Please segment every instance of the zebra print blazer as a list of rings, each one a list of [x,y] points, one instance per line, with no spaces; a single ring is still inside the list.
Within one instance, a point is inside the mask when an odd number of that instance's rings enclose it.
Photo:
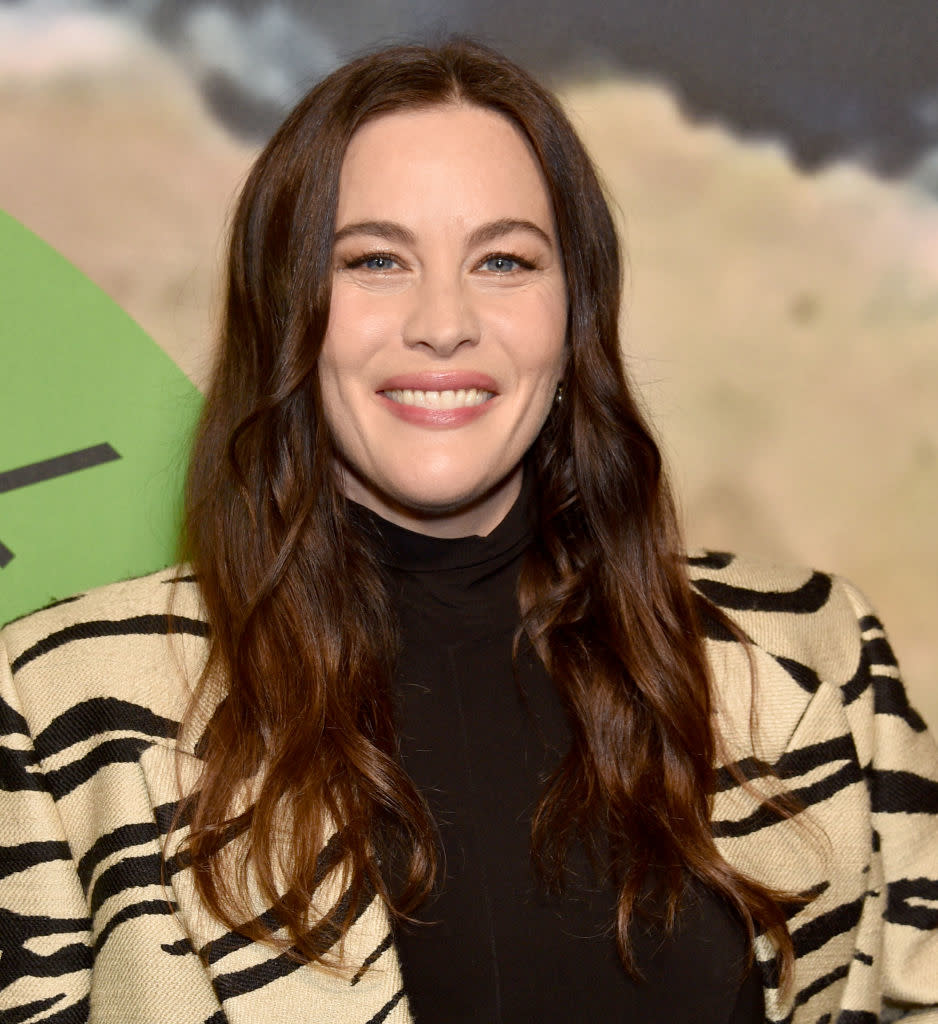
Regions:
[[[12,1022],[127,1024],[272,1024],[301,1021],[398,1024],[411,1020],[386,917],[377,902],[361,910],[343,951],[345,974],[306,966],[221,928],[198,904],[187,867],[170,850],[161,873],[161,851],[177,797],[177,743],[184,787],[198,776],[193,737],[178,734],[178,723],[205,655],[206,628],[195,584],[168,571],[86,593],[9,625],[0,635],[8,658],[0,658],[0,709],[3,737],[0,774],[0,1019]],[[731,615],[751,639],[757,680],[753,688],[745,648],[714,626],[708,639],[725,760],[711,814],[719,849],[731,863],[768,885],[815,895],[789,918],[797,958],[794,984],[786,994],[778,991],[775,951],[763,936],[757,940],[768,1021],[857,1024],[902,1018],[938,1023],[938,755],[922,721],[908,704],[881,624],[851,585],[822,574],[747,564],[726,554],[690,558],[691,579],[699,592]],[[768,763],[808,808],[796,821],[779,822],[725,766],[734,760],[762,791],[780,784],[762,769]],[[174,634],[168,637],[167,605],[173,592]]]

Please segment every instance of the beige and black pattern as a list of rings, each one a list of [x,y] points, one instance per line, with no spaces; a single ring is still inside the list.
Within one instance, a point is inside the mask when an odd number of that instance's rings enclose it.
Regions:
[[[0,728],[0,1019],[16,1024],[118,1024],[237,1024],[312,1021],[402,1024],[410,1019],[385,915],[377,903],[355,908],[356,921],[342,952],[345,972],[301,966],[289,956],[225,931],[200,908],[178,846],[186,825],[174,837],[161,871],[161,852],[176,806],[177,741],[184,786],[198,777],[195,744],[176,733],[189,691],[205,655],[207,630],[194,580],[169,571],[87,593],[10,624],[0,635]],[[800,1024],[864,1024],[901,1018],[938,1024],[938,753],[920,718],[908,705],[882,625],[852,586],[824,574],[757,565],[710,552],[688,560],[698,594],[726,612],[750,638],[756,685],[744,647],[711,617],[707,631],[724,759],[713,807],[713,832],[726,859],[760,880],[814,898],[791,906],[790,924],[797,958],[793,986],[780,993],[774,948],[763,938],[756,940],[769,1020]],[[783,785],[800,799],[806,811],[782,822],[760,800]],[[173,595],[173,634],[169,636],[169,595]],[[324,870],[334,852],[329,845],[321,854]],[[341,899],[341,893],[322,892],[323,901]]]

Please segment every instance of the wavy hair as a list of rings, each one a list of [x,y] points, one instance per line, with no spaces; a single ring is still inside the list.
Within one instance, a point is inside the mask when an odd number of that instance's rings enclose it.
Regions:
[[[537,494],[539,524],[518,585],[522,629],[559,690],[571,723],[572,745],[542,793],[532,824],[533,852],[547,882],[562,883],[565,856],[574,837],[600,836],[607,868],[619,892],[616,932],[622,962],[634,971],[628,931],[650,883],[663,893],[672,924],[689,876],[694,876],[732,905],[752,939],[756,927],[770,934],[789,968],[793,954],[780,896],[734,870],[716,849],[710,828],[716,745],[700,612],[688,584],[680,533],[661,458],[623,369],[619,346],[620,258],[615,228],[592,162],[554,97],[515,64],[476,43],[453,39],[436,48],[397,46],[348,63],[314,87],[287,117],[249,173],[233,219],[220,353],[194,447],[187,489],[184,549],[197,574],[212,629],[209,662],[189,710],[192,715],[210,678],[225,678],[227,691],[201,738],[202,780],[183,806],[196,887],[206,906],[227,926],[252,938],[281,944],[300,960],[320,963],[375,894],[394,918],[406,918],[432,890],[437,858],[435,827],[426,805],[397,759],[391,688],[396,649],[394,619],[376,559],[349,516],[334,472],[335,446],[324,418],[315,370],[329,315],[333,237],[339,175],[348,140],[364,122],[394,111],[452,103],[471,104],[503,114],[524,134],[543,171],[564,259],[570,318],[564,400],[552,413],[525,461]],[[250,887],[255,886],[272,912],[257,918]],[[382,858],[402,866],[392,886]]]

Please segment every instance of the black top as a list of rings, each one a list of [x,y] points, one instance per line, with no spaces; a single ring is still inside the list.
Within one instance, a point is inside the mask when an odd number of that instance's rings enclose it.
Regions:
[[[569,744],[569,729],[560,700],[541,663],[533,655],[521,656],[517,679],[512,671],[511,642],[519,620],[516,589],[523,554],[531,539],[527,501],[522,498],[490,536],[443,540],[409,532],[361,509],[377,534],[398,606],[401,646],[396,682],[402,764],[427,800],[439,828],[446,876],[417,916],[426,924],[398,928],[395,936],[408,998],[417,1024],[541,1024],[612,1021],[712,1024],[750,1024],[763,1021],[762,991],[757,970],[749,971],[744,985],[745,931],[723,903],[702,887],[692,889],[673,939],[651,926],[636,928],[633,941],[644,982],[631,980],[620,963],[613,938],[615,892],[597,879],[584,854],[571,860],[574,876],[563,896],[548,896],[538,881],[530,860],[530,818],[546,779]]]

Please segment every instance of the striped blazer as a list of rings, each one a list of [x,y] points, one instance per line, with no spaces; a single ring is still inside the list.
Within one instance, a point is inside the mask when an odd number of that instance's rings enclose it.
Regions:
[[[343,951],[344,972],[311,967],[226,930],[208,916],[195,896],[189,872],[171,842],[163,868],[160,855],[181,784],[191,786],[199,773],[194,741],[211,708],[186,736],[177,727],[205,655],[207,628],[195,583],[171,570],[86,593],[11,624],[0,634],[0,711],[3,734],[0,773],[0,1020],[22,1023],[69,1024],[90,1019],[99,1024],[266,1024],[310,1022],[397,1024],[411,1020],[385,913],[377,902],[360,909]],[[689,559],[691,578],[698,592],[728,613],[751,639],[755,685],[745,648],[714,624],[708,639],[723,760],[711,816],[719,849],[732,864],[764,883],[815,897],[791,912],[790,926],[796,952],[794,985],[780,993],[773,947],[763,936],[756,939],[768,1020],[806,1024],[863,1024],[900,1018],[938,1024],[938,755],[922,721],[908,705],[882,625],[851,585],[826,575],[745,563],[728,555],[706,554]],[[795,821],[780,821],[760,804],[760,796],[783,783],[807,808]],[[727,765],[734,761],[754,783],[741,787]],[[167,608],[173,594],[174,632],[168,636]]]

